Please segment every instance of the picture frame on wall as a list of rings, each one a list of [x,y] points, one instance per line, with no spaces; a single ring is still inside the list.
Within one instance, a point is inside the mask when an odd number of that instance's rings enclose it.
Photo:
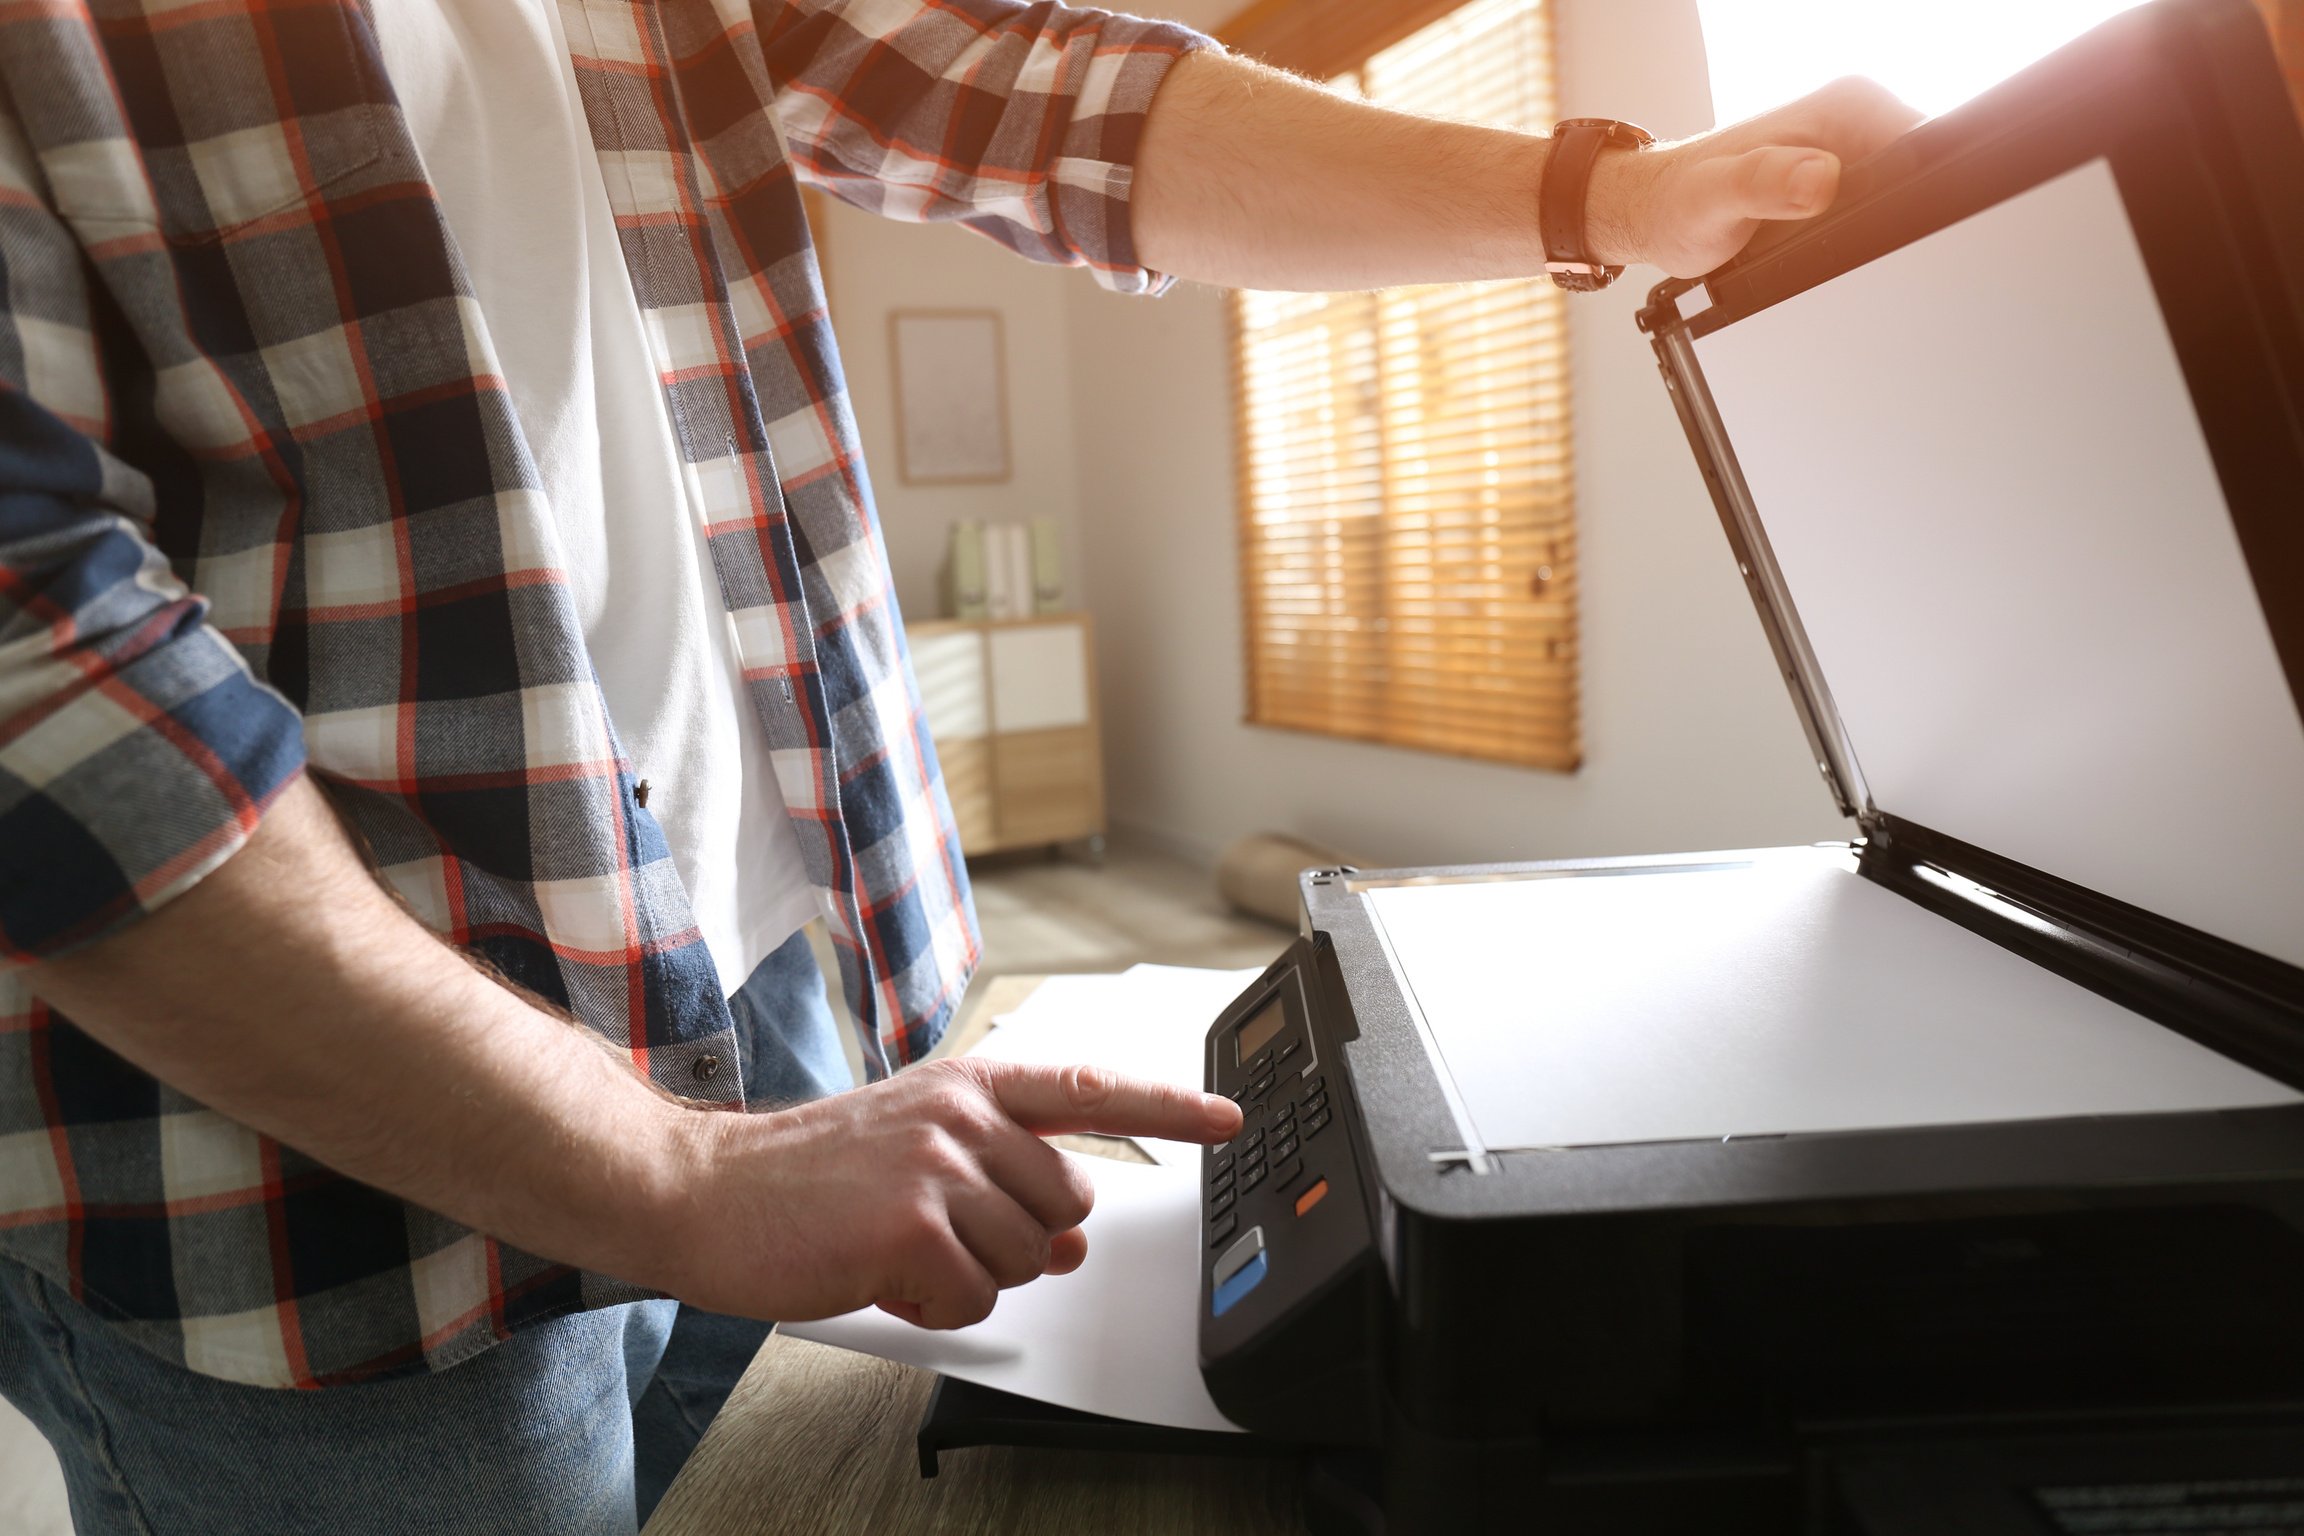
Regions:
[[[1003,333],[1000,313],[993,309],[901,309],[890,312],[899,475],[904,483],[914,485],[1002,483],[1011,477]]]

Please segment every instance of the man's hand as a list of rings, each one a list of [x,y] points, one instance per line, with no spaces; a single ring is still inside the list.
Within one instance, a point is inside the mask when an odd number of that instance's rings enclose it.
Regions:
[[[1536,208],[1550,141],[1533,133],[1413,116],[1345,96],[1232,55],[1208,50],[1179,60],[1154,98],[1135,172],[1131,223],[1138,255],[1154,270],[1230,286],[1307,291],[1538,276],[1545,266]],[[1741,249],[1761,220],[1808,217],[1831,204],[1843,162],[1875,151],[1918,121],[1918,115],[1872,83],[1847,79],[1761,117],[1660,149],[1603,152],[1595,163],[1586,216],[1594,255],[1611,264],[1651,263],[1681,277],[1706,272]]]
[[[1762,222],[1808,218],[1832,205],[1843,165],[1880,149],[1917,123],[1921,115],[1874,82],[1850,76],[1788,105],[1713,133],[1637,152],[1603,151],[1594,165],[1587,224],[1596,257],[1610,264],[1648,263],[1676,277],[1700,277],[1741,251]]]
[[[1085,1067],[1055,1068],[956,1059],[920,1067],[880,1084],[769,1115],[690,1115],[692,1192],[663,1233],[670,1273],[652,1282],[708,1309],[798,1322],[873,1304],[920,1327],[959,1328],[988,1316],[1001,1289],[1077,1268],[1087,1251],[1080,1229],[1094,1197],[1088,1177],[1040,1136],[1085,1131],[1214,1143],[1239,1131],[1241,1111],[1228,1100]]]

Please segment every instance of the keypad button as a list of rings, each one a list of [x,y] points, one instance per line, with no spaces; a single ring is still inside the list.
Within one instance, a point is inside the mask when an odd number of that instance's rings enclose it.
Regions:
[[[1213,1248],[1221,1246],[1233,1237],[1237,1229],[1237,1212],[1227,1212],[1214,1220],[1210,1229],[1210,1246]]]
[[[1251,1077],[1261,1075],[1272,1067],[1274,1059],[1272,1052],[1266,1051],[1255,1057],[1249,1065],[1248,1070]]]
[[[1261,1162],[1244,1170],[1240,1176],[1238,1187],[1240,1194],[1244,1196],[1258,1186],[1266,1176],[1266,1170]]]
[[[1301,1176],[1303,1171],[1301,1161],[1297,1159],[1292,1158],[1284,1162],[1274,1163],[1272,1177],[1276,1188],[1285,1188]]]
[[[1230,1174],[1233,1164],[1233,1158],[1228,1152],[1214,1158],[1211,1164],[1211,1178],[1226,1177]]]
[[[1328,1101],[1325,1092],[1313,1092],[1303,1100],[1302,1108],[1308,1113],[1317,1112],[1327,1107]]]
[[[1271,1158],[1274,1164],[1282,1163],[1296,1154],[1299,1145],[1297,1138],[1291,1136],[1277,1141],[1271,1152]]]
[[[1266,1129],[1259,1127],[1247,1133],[1243,1139],[1243,1147],[1252,1148],[1263,1142],[1266,1136]]]
[[[1250,1086],[1249,1091],[1256,1098],[1261,1098],[1271,1090],[1275,1080],[1272,1074],[1268,1072],[1258,1077]]]
[[[1277,1052],[1276,1060],[1280,1063],[1286,1063],[1292,1057],[1299,1053],[1301,1046],[1301,1041],[1294,1039],[1290,1039],[1281,1045]]]
[[[1228,1169],[1223,1172],[1211,1178],[1210,1185],[1212,1191],[1223,1191],[1231,1188],[1233,1181],[1233,1172]]]
[[[1303,1125],[1302,1136],[1307,1139],[1320,1133],[1330,1122],[1331,1116],[1328,1110],[1323,1109],[1308,1116]]]
[[[1209,1210],[1212,1217],[1223,1213],[1232,1207],[1236,1196],[1228,1187],[1214,1195],[1209,1203]]]
[[[1237,1174],[1242,1187],[1246,1187],[1245,1181],[1250,1172],[1260,1170],[1264,1165],[1266,1155],[1263,1148],[1259,1147],[1244,1153]]]
[[[1304,1079],[1302,1084],[1304,1092],[1308,1094],[1319,1094],[1324,1088],[1324,1076],[1312,1076]]]

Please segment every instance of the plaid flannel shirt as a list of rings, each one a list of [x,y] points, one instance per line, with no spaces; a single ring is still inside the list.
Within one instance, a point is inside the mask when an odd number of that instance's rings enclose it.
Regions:
[[[636,1070],[687,1095],[739,1100],[736,1074],[695,1070],[702,1056],[734,1062],[728,1013],[660,834],[633,794],[561,575],[552,522],[486,332],[357,0],[0,0],[0,964],[0,1252],[63,1283],[164,1358],[247,1383],[310,1386],[456,1363],[529,1321],[635,1295],[620,1283],[541,1261],[342,1177],[139,1073],[29,994],[23,967],[115,931],[185,890],[242,846],[271,800],[308,766],[420,918],[628,1051]],[[1129,168],[1153,90],[1194,33],[1099,12],[980,0],[557,0],[673,430],[746,671],[874,1075],[934,1043],[978,955],[965,875],[908,660],[797,184],[900,218],[958,220],[1033,258],[1088,266],[1113,289],[1157,289],[1129,246]]]

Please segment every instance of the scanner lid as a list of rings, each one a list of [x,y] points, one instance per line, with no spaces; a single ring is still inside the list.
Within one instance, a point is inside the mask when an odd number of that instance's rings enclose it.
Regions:
[[[1834,211],[1771,233],[1707,279],[1660,284],[1641,315],[1829,787],[1875,848],[1900,841],[1932,867],[2210,975],[2243,974],[2255,992],[2304,1007],[2304,138],[2255,11],[2243,0],[2159,0],[2123,15],[1847,172]]]

